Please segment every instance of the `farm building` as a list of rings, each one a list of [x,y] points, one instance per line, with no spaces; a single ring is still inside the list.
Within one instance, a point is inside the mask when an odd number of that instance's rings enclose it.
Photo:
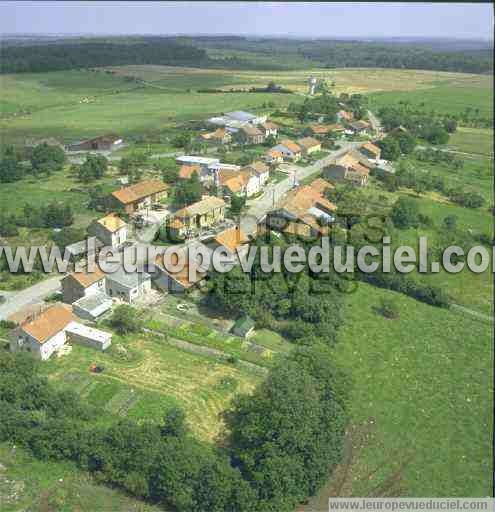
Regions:
[[[306,236],[315,236],[319,234],[326,234],[328,230],[326,226],[330,224],[334,221],[334,213],[337,207],[325,197],[324,193],[325,189],[333,187],[330,183],[324,184],[322,180],[317,180],[311,184],[298,187],[288,193],[281,205],[267,214],[266,224],[269,228],[288,233]]]
[[[204,169],[208,169],[212,165],[219,164],[220,160],[216,158],[201,157],[199,156],[184,155],[176,158],[177,164],[182,165],[197,165]]]
[[[244,254],[249,250],[249,239],[240,227],[234,226],[223,231],[217,234],[210,245],[214,251],[218,247],[223,247],[228,251],[229,255],[233,261],[237,261],[237,256]]]
[[[257,115],[242,111],[235,111],[233,112],[228,112],[221,116],[209,118],[208,121],[212,125],[229,127],[235,130],[248,125],[254,126],[262,124],[267,120],[267,115]]]
[[[377,146],[371,142],[368,142],[359,148],[359,152],[369,159],[369,160],[377,162],[379,160],[380,160],[381,155],[381,151],[380,147]]]
[[[104,217],[97,220],[92,223],[89,229],[104,246],[109,246],[114,248],[119,247],[127,240],[127,224],[118,216],[114,213],[110,213]]]
[[[265,138],[269,136],[273,136],[276,137],[278,133],[278,125],[270,121],[265,121],[267,122],[262,123],[259,128],[263,131],[264,131]]]
[[[349,123],[353,121],[354,117],[353,113],[343,110],[341,110],[337,112],[336,116],[338,121],[341,121]]]
[[[121,208],[128,214],[132,214],[141,209],[149,207],[153,204],[167,197],[169,186],[160,180],[146,180],[122,189],[116,191],[111,194],[113,200],[116,208]]]
[[[226,204],[224,200],[213,196],[205,196],[202,200],[177,211],[169,227],[172,237],[181,238],[188,232],[193,232],[205,228],[209,228],[224,220]]]
[[[30,352],[38,358],[42,360],[48,359],[54,352],[62,347],[66,342],[66,328],[75,318],[69,305],[56,304],[33,317],[29,317],[26,321],[12,331],[11,335],[10,348],[12,352],[21,351],[25,351]]]
[[[91,236],[87,239],[83,240],[70,244],[65,247],[65,251],[68,257],[70,262],[75,262],[83,258],[83,257],[87,258],[96,256],[98,250],[103,247],[103,243],[99,239],[94,236]]]
[[[350,129],[356,134],[362,134],[366,133],[370,130],[371,126],[369,123],[363,120],[358,120],[360,121],[356,121],[349,124]]]
[[[232,141],[232,134],[228,132],[225,128],[219,128],[212,132],[204,133],[200,134],[198,138],[200,142],[215,144],[219,144],[223,145],[228,144]]]
[[[334,182],[347,182],[360,187],[367,185],[369,178],[369,168],[364,165],[363,164],[360,158],[350,152],[348,152],[343,156],[335,160],[335,162],[331,164],[323,170],[324,177]]]
[[[115,150],[119,148],[123,145],[123,139],[119,136],[112,134],[97,137],[72,143],[66,147],[67,151],[73,152],[80,151],[89,151],[93,150],[102,151],[111,151]]]
[[[306,137],[297,140],[297,143],[301,148],[304,155],[310,155],[317,152],[321,151],[321,142],[311,137]]]
[[[235,139],[238,143],[243,144],[251,144],[251,145],[264,143],[265,136],[264,132],[254,126],[245,126],[238,130],[235,135]]]
[[[113,303],[111,298],[107,296],[105,292],[98,291],[94,293],[84,296],[72,303],[73,312],[79,317],[86,320],[93,321],[98,320],[101,316],[112,308]]]

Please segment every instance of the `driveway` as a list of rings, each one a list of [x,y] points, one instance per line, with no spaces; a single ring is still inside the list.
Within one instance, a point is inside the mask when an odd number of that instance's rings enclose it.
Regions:
[[[8,293],[0,292],[0,294],[6,297],[6,302],[0,305],[0,320],[4,319],[17,312],[29,305],[41,302],[47,297],[57,291],[61,289],[60,281],[63,276],[59,275],[42,281],[30,287],[12,294]]]

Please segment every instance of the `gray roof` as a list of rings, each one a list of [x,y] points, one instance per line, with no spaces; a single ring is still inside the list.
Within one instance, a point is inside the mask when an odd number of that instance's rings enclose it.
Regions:
[[[114,272],[105,274],[107,280],[115,282],[119,284],[124,287],[131,289],[136,288],[137,286],[150,279],[150,275],[148,273],[135,271],[130,273],[126,272],[122,265],[118,264],[117,270]]]
[[[105,293],[97,292],[83,297],[74,302],[73,305],[79,307],[79,308],[88,312],[96,317],[100,315],[112,307],[112,299],[108,297]]]
[[[94,244],[94,248],[100,248],[104,244],[95,237],[89,237],[89,238],[66,246],[65,248],[71,256],[77,256],[81,255],[86,254],[87,250],[87,241],[91,240]]]
[[[256,119],[256,116],[250,113],[243,111],[235,111],[233,112],[229,112],[225,114],[225,116],[231,119],[242,122],[247,122]]]

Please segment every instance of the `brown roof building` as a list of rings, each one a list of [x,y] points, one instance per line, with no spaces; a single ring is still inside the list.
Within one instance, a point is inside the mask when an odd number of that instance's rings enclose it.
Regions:
[[[146,180],[111,193],[117,207],[123,208],[126,213],[131,214],[144,207],[148,206],[162,198],[166,198],[169,186],[160,180]]]
[[[304,138],[298,139],[297,144],[301,147],[304,154],[309,155],[316,152],[321,151],[321,142],[314,138],[310,137],[306,137]]]

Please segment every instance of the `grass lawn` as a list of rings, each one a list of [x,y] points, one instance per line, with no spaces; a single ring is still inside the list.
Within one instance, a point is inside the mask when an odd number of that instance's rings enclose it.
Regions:
[[[324,507],[328,496],[489,496],[491,492],[492,446],[492,376],[493,346],[490,326],[459,314],[429,306],[399,294],[360,283],[356,292],[348,296],[344,312],[345,322],[334,350],[335,361],[348,371],[354,382],[350,406],[353,428],[349,429],[349,446],[342,466],[319,496],[310,502],[313,507]],[[399,306],[400,318],[389,321],[374,311],[383,298],[390,298]]]
[[[85,512],[105,511],[114,512],[125,510],[129,512],[158,512],[164,509],[149,505],[129,497],[119,491],[106,486],[98,485],[85,473],[77,469],[72,463],[66,462],[40,461],[32,457],[24,450],[17,447],[13,449],[9,443],[1,443],[0,448],[0,505],[2,512],[17,512],[21,510],[70,512],[74,511]]]

